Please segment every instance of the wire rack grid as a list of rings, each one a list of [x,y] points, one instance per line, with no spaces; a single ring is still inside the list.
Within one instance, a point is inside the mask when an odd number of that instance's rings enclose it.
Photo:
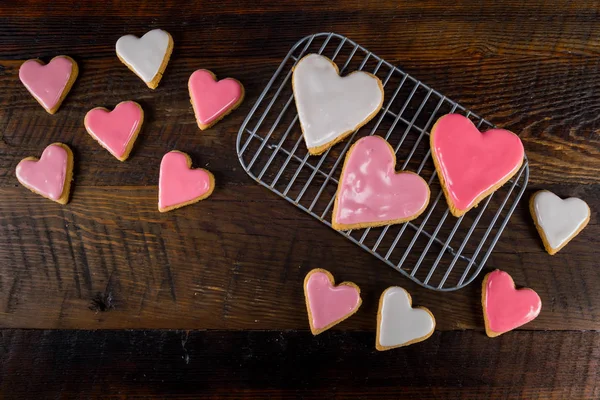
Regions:
[[[408,223],[361,230],[338,232],[385,263],[426,288],[441,291],[457,290],[471,283],[482,269],[498,241],[527,185],[529,173],[527,158],[512,180],[482,201],[479,206],[459,218],[454,218],[447,207],[431,157],[429,145],[429,129],[439,117],[448,113],[460,113],[471,119],[479,129],[493,128],[492,124],[453,101],[347,38],[336,33],[319,33],[302,38],[291,48],[242,124],[237,137],[237,153],[242,166],[249,175],[259,183],[330,227],[332,208],[345,153],[355,140],[363,136],[377,134],[384,137],[395,149],[399,169],[416,172],[428,182],[431,192],[431,201],[426,211],[418,218]],[[292,68],[305,54],[320,53],[336,62],[342,75],[355,70],[365,70],[379,77],[384,85],[384,104],[377,116],[347,139],[329,149],[320,156],[310,156],[304,143],[295,106],[291,83]]]

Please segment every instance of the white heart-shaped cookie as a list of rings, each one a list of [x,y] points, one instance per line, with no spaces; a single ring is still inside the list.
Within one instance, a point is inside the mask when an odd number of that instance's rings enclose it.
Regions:
[[[435,327],[435,319],[432,313],[426,307],[412,307],[412,300],[410,294],[404,289],[400,287],[390,287],[383,292],[380,298],[376,339],[376,348],[381,351],[399,347],[405,346],[425,340],[433,334]]]
[[[344,77],[340,77],[337,65],[327,58],[317,54],[310,54],[301,59],[293,69],[292,85],[300,123],[304,138],[310,154],[315,155],[320,154],[371,120],[382,107],[384,95],[383,85],[378,77],[366,72],[356,71]]]
[[[531,198],[530,203],[530,209],[534,222],[543,242],[545,248],[548,253],[552,255],[556,253],[562,248],[586,226],[589,221],[591,212],[589,207],[586,202],[578,198],[573,198],[562,199],[550,191],[544,190],[536,192]]]
[[[160,29],[156,29],[148,32],[140,38],[133,35],[127,35],[120,38],[116,44],[116,51],[117,55],[122,62],[137,75],[152,89],[156,88],[168,63],[173,47],[173,39],[169,33]]]

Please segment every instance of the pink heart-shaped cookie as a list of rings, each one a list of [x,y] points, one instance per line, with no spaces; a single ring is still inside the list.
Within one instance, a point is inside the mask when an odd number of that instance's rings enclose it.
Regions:
[[[24,85],[33,96],[46,110],[49,114],[54,114],[71,88],[78,75],[78,67],[76,62],[68,56],[57,56],[45,65],[40,61],[36,59],[29,60],[22,64],[19,70],[19,77]]]
[[[304,285],[305,299],[309,318],[309,322],[312,333],[316,335],[328,329],[351,316],[357,311],[362,302],[360,295],[360,288],[351,282],[344,282],[334,287],[334,279],[330,272],[323,269],[314,269],[305,276]]]
[[[201,130],[209,128],[240,105],[244,97],[244,89],[242,84],[238,81],[232,78],[227,78],[217,82],[215,75],[210,71],[201,69],[194,72],[190,77],[188,84],[191,102],[193,107],[197,122]]]
[[[84,124],[88,133],[120,161],[125,161],[128,157],[131,150],[141,128],[144,116],[142,108],[138,103],[131,101],[120,102],[112,111],[102,107],[94,108],[87,113],[84,120]]]
[[[430,141],[432,154],[438,175],[451,212],[454,216],[459,217],[475,206],[484,198],[508,181],[519,169],[523,163],[524,153],[523,145],[519,137],[510,131],[499,129],[493,129],[481,133],[469,119],[459,114],[449,114],[440,118],[431,130]]]
[[[53,143],[44,150],[40,159],[32,157],[28,157],[22,160],[16,167],[16,176],[20,183],[32,191],[61,204],[66,204],[69,198],[70,186],[72,178],[73,162],[73,156],[72,152],[68,146],[61,143]]]
[[[494,337],[523,325],[535,319],[539,314],[542,306],[540,298],[536,292],[531,289],[516,289],[513,279],[507,272],[496,270],[486,275],[482,285],[482,302],[484,314],[486,332],[489,337]]]
[[[164,212],[197,202],[210,196],[214,189],[214,178],[211,172],[204,169],[191,169],[192,162],[190,158],[187,154],[177,151],[171,151],[163,156],[160,167],[159,186],[159,203],[158,208],[160,212]]]
[[[386,140],[378,136],[368,136],[360,139],[348,150],[338,187],[332,218],[332,227],[337,230],[358,229],[406,222],[418,217],[426,208],[429,202],[430,192],[427,183],[417,174],[410,172],[395,172],[396,157],[393,149]]]

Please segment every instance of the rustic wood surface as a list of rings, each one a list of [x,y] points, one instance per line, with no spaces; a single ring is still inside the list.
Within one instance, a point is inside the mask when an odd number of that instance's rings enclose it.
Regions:
[[[451,387],[468,387],[463,398],[513,397],[598,398],[598,332],[600,328],[600,132],[600,32],[597,28],[600,2],[491,1],[413,2],[343,0],[294,4],[282,1],[160,2],[86,2],[26,0],[0,3],[0,280],[0,370],[0,394],[51,391],[69,399],[87,391],[98,396],[107,385],[114,392],[163,397],[172,390],[186,397],[205,389],[216,396],[296,396],[300,390],[316,396],[324,387],[344,399],[352,392],[370,399],[369,390],[381,389],[382,397],[450,397]],[[493,340],[485,338],[479,301],[481,277],[461,291],[440,294],[421,288],[309,216],[256,184],[239,166],[234,144],[240,125],[290,47],[304,35],[329,31],[343,34],[499,126],[520,133],[530,162],[530,185],[484,270],[500,268],[510,273],[519,285],[532,287],[540,294],[544,307],[539,317],[524,329]],[[435,314],[439,331],[469,331],[439,333],[420,347],[377,355],[372,345],[378,297],[386,287],[400,284],[411,292],[415,304],[427,306]],[[339,281],[352,280],[361,287],[364,302],[359,312],[322,339],[310,339],[301,285],[305,274],[315,267],[328,268]],[[545,254],[527,209],[528,195],[541,188],[585,199],[593,210],[589,226],[558,255]],[[218,186],[210,200],[166,214],[156,212],[158,168],[162,155],[173,148],[189,153],[196,164],[215,173]],[[19,160],[57,141],[70,144],[77,162],[70,204],[61,207],[20,187],[13,172]],[[111,106],[128,99],[141,103],[147,119],[129,160],[120,163],[84,132],[83,117],[94,106]],[[247,97],[241,107],[208,131],[199,132],[189,102],[186,79],[196,68],[212,69],[220,78],[232,76],[244,83]],[[19,82],[18,69],[24,60],[37,57],[45,61],[63,53],[79,63],[80,76],[56,115],[48,116]],[[140,35],[153,28],[169,30],[175,41],[174,53],[158,89],[151,91],[113,54],[115,41],[126,33]],[[133,329],[215,329],[219,332],[189,332],[199,357],[191,357],[193,368],[179,365],[180,332],[28,332],[12,328]],[[319,361],[332,385],[305,371],[294,377],[293,360],[304,365]],[[261,368],[276,374],[280,366],[285,372],[273,380],[240,370]],[[222,354],[227,359],[212,373],[209,362]],[[199,381],[199,387],[176,390],[180,378],[189,386]],[[265,330],[273,332],[242,333],[236,330]],[[167,372],[164,364],[184,369]]]
[[[116,398],[157,399],[238,398],[395,399],[500,399],[513,398],[536,399],[596,399],[600,397],[600,367],[597,361],[600,356],[600,335],[595,332],[515,332],[492,341],[473,331],[436,332],[429,340],[398,351],[376,352],[373,332],[327,332],[314,339],[310,334],[295,332],[237,331],[51,331],[11,330],[0,333],[0,354],[7,359],[0,374],[7,398],[40,399],[47,393],[60,394],[50,398]]]

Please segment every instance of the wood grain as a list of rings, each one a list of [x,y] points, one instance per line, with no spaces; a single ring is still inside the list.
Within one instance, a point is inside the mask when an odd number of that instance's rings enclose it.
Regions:
[[[176,331],[0,331],[0,353],[6,361],[0,371],[0,395],[4,398],[64,398],[75,399],[120,398],[171,399],[220,398],[271,398],[392,399],[594,399],[600,397],[600,334],[596,332],[513,332],[494,339],[471,331],[436,333],[427,341],[405,348],[384,352],[374,351],[374,332],[325,333],[315,338],[307,331],[268,332]]]
[[[55,11],[38,14],[40,6],[33,7],[31,16],[16,15],[13,7],[7,6],[5,24],[7,35],[1,44],[0,62],[6,87],[0,118],[3,122],[3,145],[19,148],[25,155],[39,150],[39,140],[59,137],[79,147],[91,164],[103,153],[83,132],[82,114],[95,105],[114,105],[122,98],[133,98],[148,109],[154,130],[145,130],[134,154],[149,160],[160,157],[168,145],[186,144],[197,147],[213,144],[222,148],[217,154],[227,171],[236,165],[232,152],[235,133],[248,110],[291,45],[303,36],[320,31],[333,31],[344,34],[495,123],[521,133],[532,164],[532,181],[542,183],[561,183],[565,166],[570,166],[570,182],[597,184],[597,164],[600,148],[596,105],[599,101],[597,71],[598,34],[589,23],[597,14],[596,3],[566,7],[557,15],[541,2],[508,2],[501,5],[481,3],[480,9],[473,9],[471,3],[458,4],[451,11],[427,2],[421,7],[388,3],[359,12],[361,2],[335,3],[326,10],[312,4],[305,9],[273,4],[249,12],[238,2],[227,2],[221,7],[199,5],[197,10],[172,6],[149,9],[147,15],[126,14],[127,7],[88,6],[76,12],[66,3],[53,6]],[[19,64],[29,57],[51,57],[66,49],[82,66],[82,75],[57,118],[50,118],[35,107],[30,96],[16,78]],[[220,76],[235,76],[245,83],[248,98],[238,111],[211,131],[200,134],[194,125],[185,85],[191,72],[200,67],[212,69]],[[152,93],[114,57],[114,44],[120,35],[132,32],[142,33],[159,25],[173,33],[176,44],[172,62],[159,89]],[[133,163],[105,165],[107,159],[99,158],[95,168],[118,170],[122,184],[149,183],[151,175],[139,182],[139,167]],[[4,169],[14,165],[19,154],[2,160]],[[66,30],[63,21],[64,12],[74,13]],[[115,184],[113,176],[102,174],[107,179],[100,184]],[[20,119],[24,112],[28,113],[27,126]],[[19,134],[24,128],[31,132],[26,136]],[[239,29],[247,30],[248,35],[238,35]],[[165,13],[160,17],[152,16],[155,11]],[[92,19],[95,29],[87,29]]]
[[[338,280],[351,280],[359,284],[366,298],[360,312],[338,329],[372,330],[378,295],[389,285],[402,285],[412,292],[415,303],[428,306],[435,314],[440,330],[483,329],[478,300],[480,280],[456,293],[440,294],[422,289],[319,223],[256,184],[242,169],[235,154],[235,139],[241,123],[289,48],[303,36],[324,30],[342,33],[496,124],[521,134],[531,166],[530,186],[485,268],[502,268],[513,275],[517,283],[538,290],[545,304],[541,316],[526,327],[534,330],[600,329],[599,251],[600,161],[598,52],[600,35],[594,25],[599,11],[598,2],[557,3],[509,1],[504,3],[458,1],[450,7],[432,1],[400,4],[386,0],[365,8],[362,1],[308,2],[301,6],[280,2],[196,2],[193,6],[167,2],[147,2],[136,8],[123,1],[74,5],[66,0],[47,3],[31,0],[0,5],[0,138],[0,328],[80,328],[293,329],[306,328],[302,291],[303,276],[313,267],[329,268]],[[562,196],[581,196],[593,209],[591,223],[570,245],[553,258],[544,253],[527,211],[527,195],[544,187]],[[40,154],[45,145],[59,140],[73,146],[76,163],[72,203],[62,208],[30,193],[17,184],[13,170],[22,157]],[[210,200],[161,216],[156,209],[156,187],[160,157],[172,148],[190,153],[196,166],[206,167],[216,175],[217,188]],[[147,118],[128,162],[120,163],[94,142],[83,127],[84,112],[96,106],[113,106],[126,98],[140,102]],[[56,116],[46,115],[18,81],[18,68],[25,59],[39,57],[46,60],[63,52],[75,58],[81,67],[80,77]],[[237,77],[247,89],[243,106],[211,129],[200,133],[195,123],[186,86],[189,75],[197,68],[210,68],[220,77]],[[153,92],[116,59],[113,43],[124,33],[142,34],[155,26],[168,30],[175,39],[175,52],[158,89]],[[449,220],[440,233],[447,234],[453,227]],[[415,248],[422,249],[428,241],[419,239]]]
[[[77,187],[68,209],[24,192],[21,187],[0,189],[0,215],[5,222],[0,228],[0,235],[9,240],[0,251],[0,263],[10,267],[0,272],[0,309],[4,314],[0,323],[5,327],[102,328],[136,327],[153,328],[186,328],[285,329],[305,327],[306,319],[302,288],[303,276],[312,268],[327,267],[338,280],[351,280],[361,287],[365,302],[357,315],[343,324],[342,329],[368,329],[374,327],[378,296],[389,285],[402,285],[412,292],[415,304],[427,305],[437,317],[438,329],[483,328],[478,300],[480,280],[459,292],[442,294],[419,287],[317,221],[254,184],[241,193],[235,188],[219,188],[210,200],[174,213],[160,214],[156,211],[157,189],[144,187]],[[593,285],[598,279],[598,269],[585,267],[594,265],[594,254],[585,249],[597,247],[600,230],[595,212],[589,226],[564,251],[553,257],[546,255],[529,219],[527,201],[523,201],[489,261],[488,268],[500,267],[512,274],[518,284],[534,287],[543,299],[544,309],[540,317],[528,325],[528,329],[598,329],[600,295]],[[112,295],[113,308],[103,313],[90,305],[99,294]],[[586,192],[584,197],[598,198],[598,191]],[[432,252],[425,263],[432,262],[437,254]],[[446,223],[443,234],[454,226]]]

